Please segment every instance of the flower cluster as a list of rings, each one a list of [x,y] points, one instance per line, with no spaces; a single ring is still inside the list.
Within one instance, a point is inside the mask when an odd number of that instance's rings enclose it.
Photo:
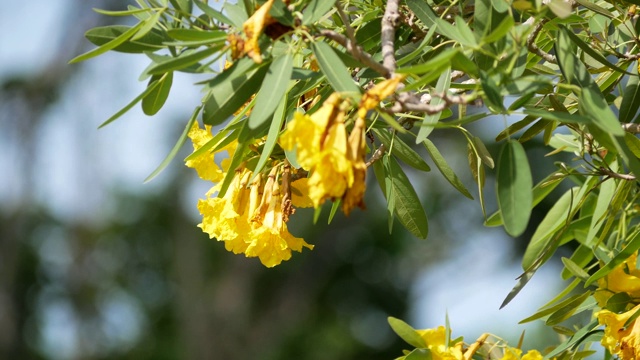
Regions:
[[[308,201],[302,193],[291,198],[281,190],[280,180],[288,187],[292,186],[298,193],[305,188],[304,184],[289,183],[289,179],[279,175],[286,170],[287,164],[275,164],[264,182],[261,174],[255,174],[244,167],[229,173],[225,160],[221,164],[227,173],[223,175],[223,170],[216,165],[213,152],[204,152],[193,160],[187,161],[187,165],[196,169],[201,177],[216,183],[207,194],[206,198],[199,201],[198,208],[203,217],[200,228],[211,237],[224,242],[227,250],[238,254],[243,253],[248,257],[258,257],[264,266],[273,267],[291,258],[291,250],[301,252],[303,247],[313,249],[312,245],[307,244],[303,239],[293,236],[288,230],[286,222],[293,211],[291,204],[305,206]],[[188,132],[196,151],[214,138],[208,128],[200,129],[197,124]],[[220,189],[225,176],[234,176],[223,197],[216,196]],[[232,154],[235,150],[234,143],[221,148]]]
[[[456,339],[448,340],[450,333],[450,329],[446,329],[443,325],[436,328],[413,330],[420,338],[424,343],[424,347],[414,350],[422,355],[427,355],[419,358],[429,358],[433,360],[468,360],[481,355],[483,359],[502,360],[543,360],[542,354],[536,350],[531,350],[523,355],[522,349],[505,346],[501,339],[489,341],[490,335],[486,333],[482,335],[472,344],[466,345],[461,337]],[[405,351],[406,356],[398,359],[412,358],[412,352]],[[406,330],[411,328],[407,325]]]
[[[624,310],[619,314],[608,309],[602,310],[596,313],[599,323],[605,326],[605,332],[601,342],[612,354],[616,355],[622,360],[637,359],[640,355],[640,323],[636,319],[640,313],[640,303],[636,303],[640,297],[640,271],[637,267],[637,252],[624,261],[598,282],[599,288],[594,295],[601,306],[605,307],[609,299],[616,294],[626,293],[631,300]]]

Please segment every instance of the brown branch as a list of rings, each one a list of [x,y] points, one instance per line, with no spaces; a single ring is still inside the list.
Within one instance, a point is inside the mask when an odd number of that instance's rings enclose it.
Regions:
[[[392,76],[396,69],[395,48],[394,40],[395,36],[395,28],[398,24],[398,21],[400,17],[399,12],[399,0],[389,0],[387,3],[384,15],[382,19],[381,32],[381,41],[383,61],[383,66],[388,70],[389,74],[388,79]]]
[[[600,166],[599,171],[601,174],[611,178],[615,178],[624,180],[629,181],[634,181],[636,180],[636,176],[632,174],[625,174],[617,173],[606,168]]]
[[[376,61],[358,45],[343,35],[331,30],[324,29],[320,31],[320,35],[324,36],[336,42],[346,48],[355,59],[379,73],[386,78],[390,78],[390,73],[388,69]]]
[[[632,123],[623,123],[622,126],[623,130],[630,133],[635,134],[640,134],[640,124]]]
[[[535,26],[533,30],[529,35],[527,39],[527,47],[529,51],[541,57],[548,62],[553,63],[557,63],[556,56],[548,53],[539,48],[535,42],[536,42],[537,37],[544,26],[549,20],[545,18],[539,21]]]
[[[369,160],[364,164],[367,168],[377,161],[380,160],[386,151],[386,146],[383,144],[381,144],[372,155]]]

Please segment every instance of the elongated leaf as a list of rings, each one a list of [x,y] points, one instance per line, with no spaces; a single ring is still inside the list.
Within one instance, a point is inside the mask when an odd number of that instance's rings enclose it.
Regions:
[[[239,143],[231,159],[228,170],[225,176],[220,189],[217,196],[220,198],[224,197],[225,194],[233,179],[235,175],[235,171],[242,163],[246,156],[247,144],[245,143]]]
[[[163,42],[169,39],[162,33],[156,30],[152,30],[143,37],[134,41],[128,40],[110,50],[127,53],[141,53],[147,51],[152,52],[163,48]],[[117,38],[132,28],[131,27],[120,25],[110,25],[112,26],[97,27],[89,30],[85,33],[85,37],[94,45],[101,46]]]
[[[234,23],[220,11],[214,9],[201,0],[194,0],[194,2],[198,8],[200,8],[205,14],[211,18],[216,20],[224,24],[230,25]]]
[[[600,90],[583,63],[582,63],[573,50],[573,42],[570,33],[571,31],[564,27],[560,26],[558,32],[558,40],[556,44],[556,52],[561,70],[567,81],[574,85],[577,85],[580,89],[577,94],[579,97],[579,111],[582,115],[590,118],[593,124],[597,126],[603,131],[615,136],[623,136],[624,133],[615,114],[613,113]]]
[[[154,13],[149,17],[143,21],[144,24],[136,33],[130,40],[134,41],[143,37],[153,29],[158,22],[161,16],[164,11],[164,8]]]
[[[565,34],[569,36],[570,40],[591,57],[599,62],[609,68],[625,74],[630,74],[626,70],[619,67],[609,62],[602,54],[598,52],[590,45],[581,40],[578,36],[571,31],[567,31]],[[637,68],[636,71],[637,74]]]
[[[226,39],[227,35],[226,31],[207,31],[192,29],[170,29],[166,32],[170,37],[176,40],[187,41],[192,41],[209,40],[213,41],[218,40],[222,40]]]
[[[392,154],[396,156],[404,162],[413,167],[419,170],[426,171],[430,171],[431,169],[424,159],[403,141],[398,137],[394,137],[385,130],[374,129],[374,132],[387,149],[391,149]]]
[[[538,117],[549,120],[558,121],[562,123],[569,123],[590,124],[593,120],[590,118],[582,115],[576,114],[572,114],[567,112],[551,111],[546,111],[541,109],[533,108],[528,108],[523,111],[526,115]]]
[[[169,72],[161,75],[155,75],[150,79],[149,84],[153,83],[155,81],[159,82],[158,86],[146,96],[142,100],[142,108],[144,113],[150,116],[156,114],[164,105],[169,95],[172,84],[173,76],[173,72]]]
[[[492,43],[497,41],[505,37],[514,27],[514,21],[513,17],[509,16],[505,16],[504,18],[492,32],[485,36],[482,41],[486,43]]]
[[[344,64],[336,54],[331,46],[323,42],[316,42],[312,44],[313,53],[316,57],[319,66],[322,72],[327,78],[332,87],[337,91],[342,92],[359,92],[359,87],[354,82],[352,78]]]
[[[587,190],[591,186],[592,182],[588,184],[586,183],[580,188],[574,187],[563,194],[553,206],[546,215],[535,231],[528,245],[522,260],[523,269],[529,269],[546,250],[550,246],[555,234],[566,224],[569,213],[576,209],[582,198]]]
[[[144,91],[124,107],[101,124],[98,128],[101,128],[116,120],[117,119],[129,110],[148,95],[156,89],[160,84],[159,79],[157,81],[150,83]]]
[[[101,9],[93,8],[94,11],[101,14],[109,16],[128,16],[137,14],[142,13],[156,11],[160,9],[156,8],[132,8],[128,10],[116,11],[105,10]]]
[[[599,326],[597,318],[592,321],[592,322],[583,327],[579,330],[575,332],[575,334],[563,342],[546,355],[546,358],[551,359],[565,351],[579,344],[586,338]]]
[[[423,337],[418,334],[416,330],[402,320],[392,317],[388,317],[388,322],[394,332],[401,338],[410,345],[417,348],[426,348],[427,345]]]
[[[430,349],[417,348],[413,350],[405,357],[404,356],[404,360],[432,360],[433,358]]]
[[[603,182],[599,188],[599,192],[595,209],[593,213],[591,222],[585,243],[586,246],[591,247],[595,245],[594,240],[598,232],[604,223],[604,218],[609,210],[611,210],[610,205],[616,190],[616,182],[612,179]]]
[[[400,221],[405,228],[414,235],[420,238],[426,238],[428,233],[428,224],[427,217],[418,196],[406,175],[396,160],[390,157],[389,161],[392,181],[393,193],[389,194],[395,203],[395,211]]]
[[[640,249],[640,231],[636,231],[631,235],[626,243],[626,247],[621,251],[610,261],[606,265],[602,267],[595,273],[585,282],[585,286],[589,286],[591,284],[595,281],[605,276],[615,268],[621,264]]]
[[[124,43],[132,37],[145,23],[141,22],[130,28],[115,38],[109,41],[98,47],[76,57],[69,61],[69,64],[80,62],[95,57],[115,48]]]
[[[212,125],[216,125],[225,121],[236,111],[242,107],[259,88],[266,73],[268,68],[266,62],[256,69],[252,69],[252,64],[248,64],[249,70],[246,69],[247,65],[239,62],[237,67],[232,68],[220,75],[212,82],[208,97],[205,103],[203,120],[207,124]],[[247,60],[252,63],[250,59]]]
[[[279,133],[285,118],[287,98],[286,94],[279,102],[279,104],[274,113],[273,117],[266,140],[257,165],[253,173],[259,173],[263,169],[267,162],[271,154],[277,143]]]
[[[406,0],[406,3],[414,14],[417,16],[420,21],[430,28],[434,27],[436,23],[439,18],[431,8],[429,4],[422,0]]]
[[[436,166],[440,171],[448,182],[456,189],[465,196],[473,200],[473,197],[466,188],[455,173],[448,164],[444,158],[434,144],[429,139],[425,139],[423,143],[429,154]]]
[[[424,141],[434,129],[433,124],[437,123],[440,117],[441,112],[433,114],[427,114],[418,132],[416,139],[416,143],[420,143]],[[451,82],[451,69],[449,68],[441,74],[436,85],[435,93],[442,94],[446,93],[449,89]],[[431,100],[431,106],[437,106],[443,103],[445,101],[442,98],[433,96]]]
[[[570,259],[565,257],[562,257],[562,261],[565,266],[565,267],[571,274],[577,278],[584,280],[586,280],[589,276],[589,274],[580,266]]]
[[[533,199],[532,206],[533,208],[540,203],[544,198],[559,185],[561,181],[558,179],[552,182],[554,174],[551,174],[541,181],[535,185],[533,189],[531,190]],[[499,226],[503,224],[501,213],[499,210],[493,214],[486,220],[484,225],[490,227]]]
[[[178,56],[167,61],[162,62],[148,69],[147,73],[154,75],[185,68],[220,51],[223,45],[218,45],[216,46],[208,47],[200,51],[186,51]]]
[[[632,75],[629,76],[627,84],[623,94],[622,102],[620,106],[619,117],[619,121],[624,123],[627,122],[631,122],[634,118],[640,107],[640,78],[638,75],[638,71],[637,66],[632,66]]]
[[[303,25],[309,25],[314,23],[320,19],[328,12],[333,8],[335,4],[335,0],[311,0],[302,13],[303,15]]]
[[[551,326],[556,325],[570,317],[581,310],[581,305],[586,302],[590,306],[595,305],[595,301],[592,298],[590,303],[588,300],[591,295],[591,291],[589,291],[582,294],[571,301],[567,303],[562,307],[549,316],[545,323],[547,326]],[[582,308],[582,312],[586,309]]]
[[[546,317],[569,305],[578,301],[581,303],[592,293],[590,292],[585,292],[585,293],[573,295],[557,303],[550,306],[546,306],[540,309],[532,315],[520,321],[519,324],[523,324],[529,322]]]
[[[431,72],[445,65],[450,64],[451,60],[460,51],[456,48],[447,48],[426,62],[422,64],[397,69],[396,72],[398,73],[417,74],[421,74]]]
[[[516,237],[520,235],[525,231],[530,217],[533,200],[531,190],[533,186],[531,172],[525,150],[520,143],[514,140],[510,140],[503,145],[498,161],[496,185],[496,189],[499,207],[502,215],[505,229],[509,235]]]
[[[272,115],[276,108],[280,103],[287,90],[291,77],[293,69],[293,55],[286,53],[274,60],[264,78],[262,87],[256,95],[256,101],[253,110],[249,117],[248,124],[249,128],[256,129],[263,125]]]
[[[165,169],[177,154],[186,141],[189,131],[192,127],[196,120],[196,119],[202,108],[201,106],[198,106],[193,113],[185,128],[174,146],[169,153],[165,158],[159,165],[144,181],[145,184],[153,179]]]

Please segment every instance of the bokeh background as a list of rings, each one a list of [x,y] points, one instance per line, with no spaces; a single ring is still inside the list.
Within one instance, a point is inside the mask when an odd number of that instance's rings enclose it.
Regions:
[[[145,185],[143,181],[169,152],[201,97],[193,77],[178,73],[168,102],[157,116],[147,118],[137,107],[106,128],[97,130],[98,125],[144,90],[146,83],[136,80],[147,64],[145,56],[111,53],[78,65],[67,66],[68,60],[92,47],[82,36],[88,28],[129,20],[98,15],[91,8],[115,10],[126,8],[126,0],[33,0],[28,2],[2,1],[0,13],[0,359],[394,359],[407,347],[387,326],[387,316],[400,317],[419,329],[443,325],[447,313],[455,336],[463,335],[470,343],[484,332],[491,332],[515,343],[526,329],[524,348],[539,347],[558,341],[554,334],[537,324],[517,325],[519,320],[533,313],[563,287],[557,261],[546,264],[517,298],[503,310],[497,310],[521,273],[519,262],[528,234],[518,239],[507,238],[501,228],[484,228],[479,204],[456,193],[436,170],[423,174],[407,169],[420,193],[431,223],[428,240],[412,238],[396,221],[392,235],[388,233],[385,206],[374,178],[370,176],[366,211],[357,211],[348,218],[340,215],[327,227],[327,210],[314,226],[310,212],[300,210],[289,223],[293,233],[316,245],[315,250],[293,255],[293,260],[268,270],[256,260],[234,255],[199,230],[196,203],[209,187],[180,161],[191,151],[188,145],[161,175]],[[435,131],[431,136],[475,196],[477,192],[468,168],[463,138],[455,132]],[[498,133],[506,120],[498,118],[483,121],[474,131],[489,140]],[[552,170],[549,163],[532,163],[535,182]],[[488,209],[494,210],[492,178],[487,179]],[[549,202],[533,213],[530,234]],[[527,147],[536,158],[545,152],[533,142]]]

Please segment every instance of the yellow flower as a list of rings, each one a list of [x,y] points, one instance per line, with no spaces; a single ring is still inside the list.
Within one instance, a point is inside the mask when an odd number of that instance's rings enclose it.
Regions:
[[[244,43],[244,52],[253,59],[255,63],[262,63],[262,58],[258,42],[258,38],[263,32],[265,27],[274,21],[270,16],[269,12],[275,0],[269,0],[258,9],[243,25],[243,30],[246,36],[246,39]]]
[[[334,93],[326,100],[318,111],[311,115],[296,113],[293,120],[287,124],[287,128],[280,138],[280,145],[287,150],[296,149],[297,162],[302,168],[311,172],[308,182],[309,189],[308,194],[313,203],[314,207],[319,207],[327,198],[340,198],[344,199],[343,210],[347,216],[354,206],[364,207],[362,199],[365,187],[364,183],[366,168],[364,161],[364,119],[358,119],[350,136],[347,133],[344,121],[345,113],[340,108],[342,102],[339,93]]]
[[[282,196],[278,182],[275,181],[275,175],[273,171],[265,186],[265,190],[259,207],[252,220],[253,229],[249,235],[248,241],[250,242],[245,252],[247,257],[259,257],[262,264],[268,267],[274,267],[282,262],[291,258],[291,249],[301,253],[303,246],[313,250],[313,246],[308,244],[301,238],[295,237],[289,233],[286,223],[283,218],[282,207]]]
[[[451,346],[445,343],[446,337],[445,327],[439,326],[438,328],[434,329],[417,330],[418,334],[425,340],[427,347],[431,352],[432,360],[463,360],[463,355],[461,350],[462,342],[459,342]]]
[[[194,168],[197,172],[200,178],[214,182],[220,182],[224,177],[224,171],[228,165],[229,160],[225,158],[222,162],[222,169],[216,164],[214,158],[216,153],[209,151],[207,151],[193,159],[186,161],[185,163],[187,167]],[[193,144],[194,152],[207,144],[214,137],[211,133],[211,126],[205,124],[205,129],[201,129],[196,122],[188,132],[188,136],[191,140]],[[237,141],[234,141],[220,149],[218,153],[225,151],[231,156],[234,152],[237,146]]]
[[[535,350],[530,350],[523,356],[521,360],[542,360],[543,358],[542,354],[539,351]]]
[[[199,200],[198,208],[203,217],[202,223],[198,225],[205,233],[209,234],[210,238],[215,238],[219,241],[224,241],[226,249],[237,254],[245,252],[248,246],[245,241],[246,237],[252,229],[249,221],[252,210],[256,208],[257,201],[250,201],[257,196],[258,186],[252,186],[250,190],[246,187],[252,173],[245,169],[238,173],[234,178],[223,198],[213,197],[209,193],[207,199]]]
[[[304,208],[313,207],[313,203],[309,196],[309,191],[308,178],[303,178],[292,182],[290,185],[291,187],[291,199],[292,203],[295,207]]]
[[[596,291],[595,296],[601,306],[604,306],[609,297],[616,293],[626,292],[633,298],[640,298],[640,270],[638,270],[636,265],[637,261],[637,253],[633,253],[626,261],[615,268],[604,277],[598,280],[599,289]]]
[[[401,82],[406,77],[397,75],[390,79],[384,80],[377,84],[366,92],[362,97],[359,106],[358,117],[365,118],[367,111],[376,108],[381,101],[395,92],[396,89]]]
[[[504,349],[504,354],[501,360],[542,360],[543,356],[536,350],[531,350],[527,352],[523,357],[522,355],[522,350],[517,348],[508,347]]]
[[[622,314],[616,314],[608,310],[600,310],[596,315],[600,324],[605,326],[605,332],[601,342],[613,355],[617,355],[622,360],[634,360],[640,357],[640,322],[635,320],[625,328],[624,325],[630,317],[640,310],[640,305],[637,305],[636,307]]]

